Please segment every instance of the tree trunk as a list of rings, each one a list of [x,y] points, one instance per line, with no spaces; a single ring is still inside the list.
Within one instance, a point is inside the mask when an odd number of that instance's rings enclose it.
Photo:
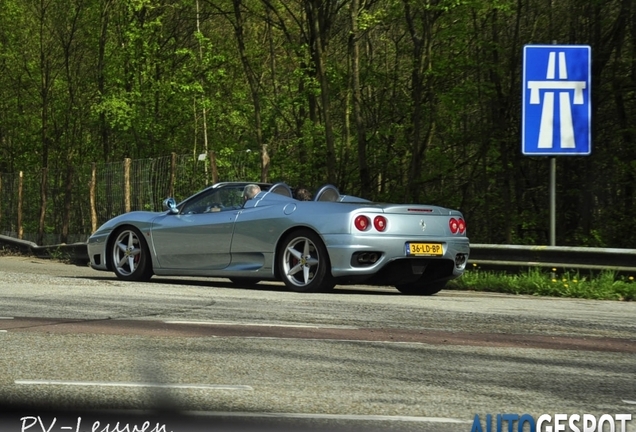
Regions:
[[[431,32],[435,19],[433,12],[422,10],[412,11],[410,0],[403,0],[405,15],[412,43],[411,90],[411,108],[410,123],[408,128],[410,141],[411,158],[409,166],[406,193],[406,199],[416,202],[421,199],[421,179],[422,163],[434,130],[435,125],[432,113],[429,114],[429,123],[425,123],[425,108],[427,97],[427,90],[425,73],[430,67],[432,43]],[[419,17],[420,23],[416,22]]]
[[[264,147],[262,129],[260,98],[257,79],[253,70],[250,66],[246,51],[244,31],[244,19],[242,11],[242,0],[233,0],[235,22],[234,23],[234,28],[240,55],[242,65],[247,78],[254,108],[254,119],[255,123],[254,127],[255,133],[256,143],[261,151],[262,160],[261,167],[261,181],[266,182],[268,178],[269,162],[265,166],[266,147]]]
[[[330,110],[330,87],[325,68],[325,63],[326,55],[323,48],[326,41],[327,36],[323,28],[321,27],[319,18],[320,10],[324,5],[321,0],[307,0],[305,3],[307,12],[307,16],[309,27],[313,42],[312,47],[312,57],[316,73],[316,78],[320,86],[320,97],[321,105],[320,110],[325,132],[326,152],[327,181],[332,184],[336,184],[336,168],[335,145]]]
[[[105,56],[107,41],[107,34],[109,19],[110,9],[113,0],[103,0],[100,18],[100,29],[98,42],[97,75],[97,87],[99,98],[103,98],[105,94]],[[103,158],[106,163],[110,160],[111,153],[109,137],[109,128],[104,110],[100,110],[98,121],[99,134],[102,146]]]
[[[360,7],[359,0],[351,0],[350,10],[351,32],[349,38],[349,44],[351,68],[352,80],[353,108],[356,126],[357,138],[358,162],[359,174],[360,178],[361,196],[367,198],[371,198],[372,194],[372,188],[371,179],[367,157],[367,150],[366,129],[361,109],[362,101],[362,95],[360,83],[360,70],[359,61],[360,57],[359,46],[359,33],[357,21]]]

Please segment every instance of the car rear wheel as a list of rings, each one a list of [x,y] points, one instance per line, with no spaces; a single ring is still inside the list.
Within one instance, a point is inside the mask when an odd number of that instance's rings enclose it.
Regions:
[[[145,240],[141,234],[136,228],[130,227],[126,227],[115,233],[115,241],[111,244],[112,258],[112,267],[114,272],[119,279],[130,281],[144,281],[150,279],[152,275],[152,271],[151,260],[149,254],[149,249]]]
[[[436,294],[444,288],[446,284],[446,281],[440,282],[436,282],[427,284],[420,281],[415,282],[407,284],[396,285],[396,287],[401,293],[409,295],[421,295],[428,296]]]
[[[322,292],[329,291],[335,286],[335,282],[331,274],[330,263],[326,249],[320,237],[312,231],[304,229],[290,233],[282,242],[282,247],[278,255],[278,263],[280,276],[287,287],[293,291],[302,292]]]

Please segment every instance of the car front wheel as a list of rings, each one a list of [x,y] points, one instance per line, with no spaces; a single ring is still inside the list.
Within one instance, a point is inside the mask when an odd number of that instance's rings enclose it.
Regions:
[[[147,244],[140,232],[135,228],[131,227],[127,227],[116,232],[114,241],[111,245],[112,257],[112,267],[114,272],[119,279],[130,281],[144,281],[150,279],[152,272],[151,261]]]
[[[293,291],[302,292],[323,292],[331,290],[335,285],[331,272],[329,258],[325,247],[319,236],[310,230],[300,230],[290,233],[283,241],[278,256],[279,273],[286,286]]]

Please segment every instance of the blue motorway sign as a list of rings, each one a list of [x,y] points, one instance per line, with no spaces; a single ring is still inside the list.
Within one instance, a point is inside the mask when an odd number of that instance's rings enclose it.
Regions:
[[[575,45],[525,45],[523,58],[522,151],[524,155],[590,155],[591,149],[591,46]]]

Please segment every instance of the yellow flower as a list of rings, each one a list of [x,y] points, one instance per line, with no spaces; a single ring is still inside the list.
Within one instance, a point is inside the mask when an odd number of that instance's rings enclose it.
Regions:
[[[575,283],[579,282],[575,279],[571,282]]]
[[[567,280],[568,279],[564,278],[563,277],[562,282],[566,282]]]
[[[558,281],[556,279],[552,279],[552,282],[555,283]]]
[[[631,282],[632,280],[633,282],[634,278],[633,276],[629,276],[628,280],[629,279]]]
[[[555,272],[558,270],[556,268],[552,268],[552,271]]]
[[[564,284],[564,287],[567,288],[570,286],[568,284]]]

